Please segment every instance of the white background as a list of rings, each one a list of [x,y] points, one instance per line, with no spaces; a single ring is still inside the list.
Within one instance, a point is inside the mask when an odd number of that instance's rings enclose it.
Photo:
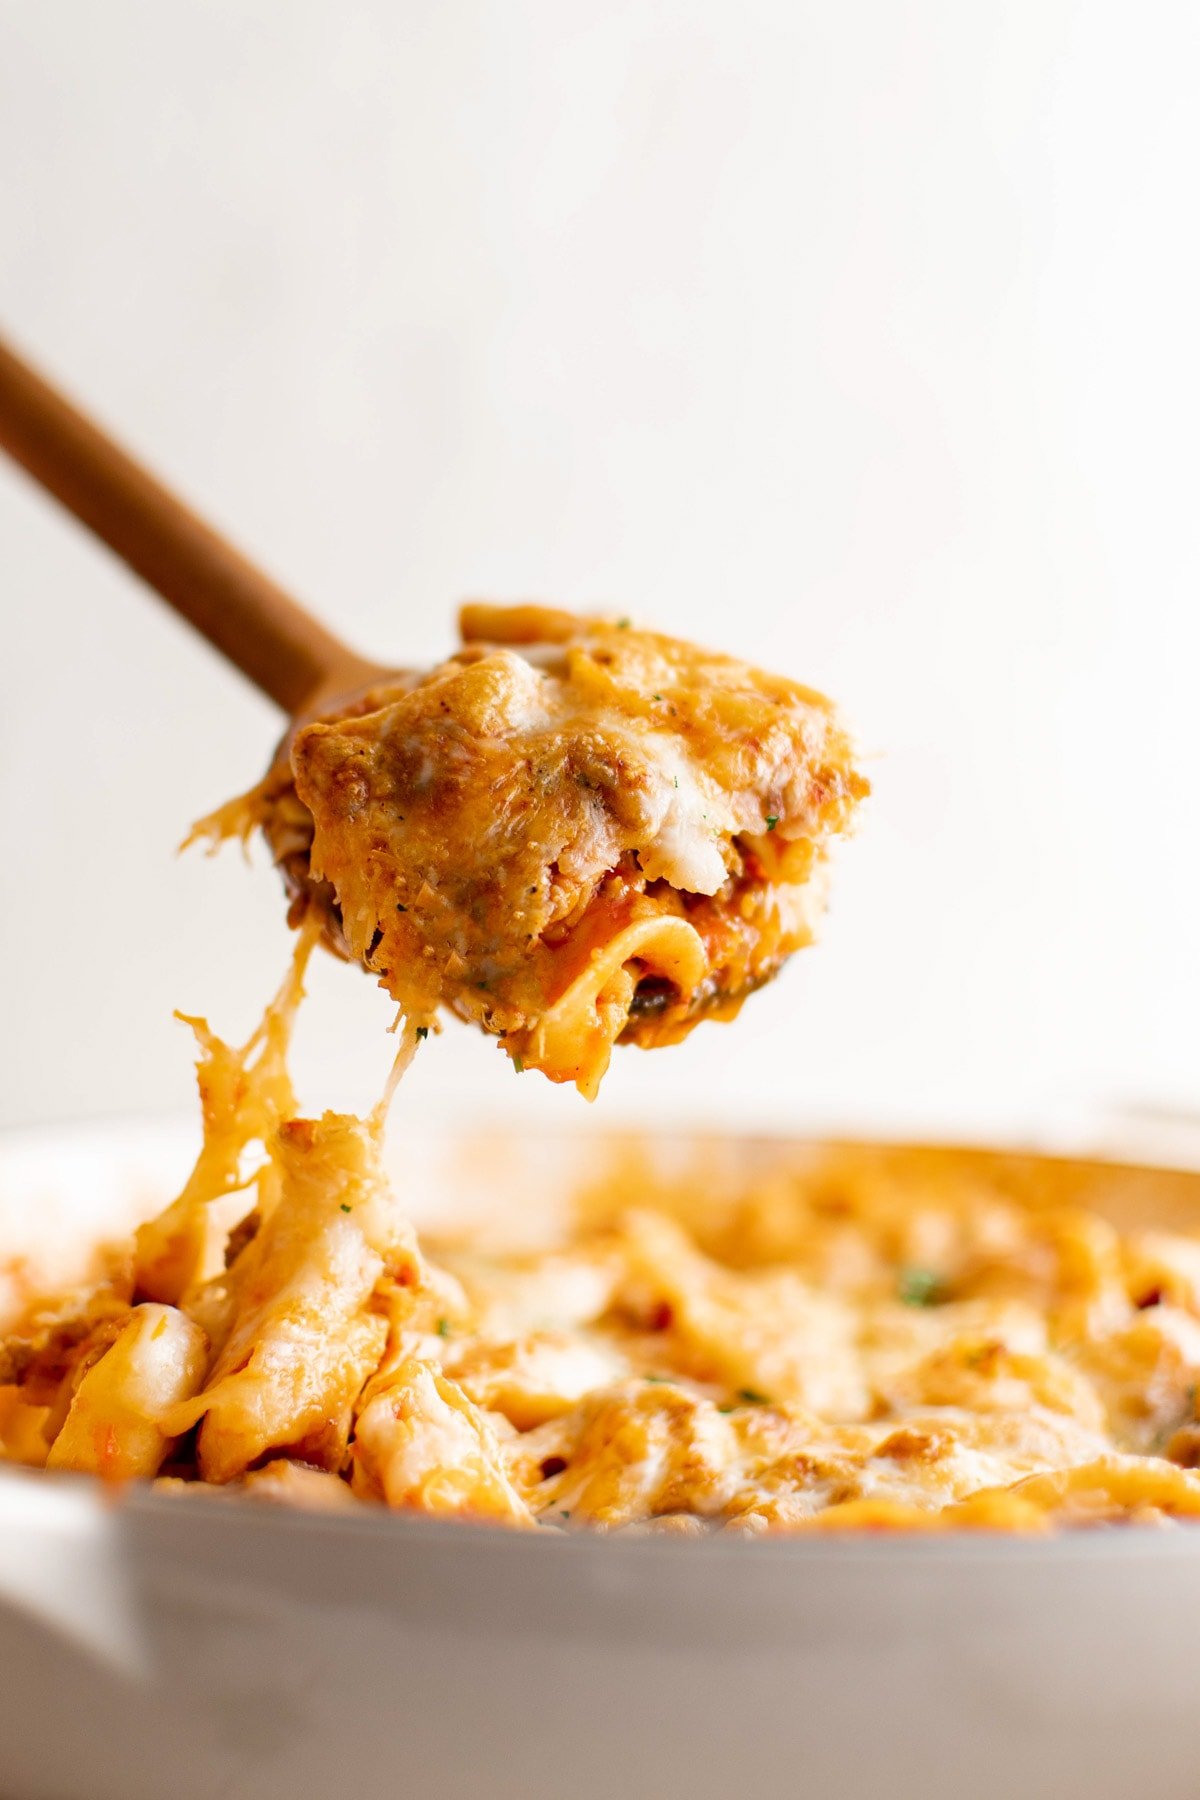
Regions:
[[[1200,767],[1197,171],[1200,167],[1200,14],[1187,0],[1109,5],[1100,0],[679,0],[103,0],[0,0],[0,319],[8,330],[358,646],[398,662],[442,654],[464,594],[607,604],[774,666],[836,694],[860,729],[877,795],[840,867],[827,937],[740,1018],[659,1056],[618,1053],[601,1109],[950,1130],[1116,1099],[1198,1102],[1197,783]],[[272,711],[14,473],[0,468],[1,1124],[189,1105],[191,1056],[176,1004],[243,1032],[283,970],[282,904],[268,869],[171,854],[190,819],[256,777],[280,727]],[[301,1059],[308,1104],[369,1105],[389,1060],[389,1003],[349,969],[321,968]],[[491,1045],[454,1026],[422,1056],[399,1111],[581,1120],[583,1101],[511,1070]]]

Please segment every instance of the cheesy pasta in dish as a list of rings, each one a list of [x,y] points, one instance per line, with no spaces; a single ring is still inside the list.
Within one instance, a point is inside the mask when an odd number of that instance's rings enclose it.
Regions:
[[[1200,1231],[1119,1228],[1098,1210],[1103,1183],[1070,1166],[946,1152],[779,1151],[756,1168],[749,1150],[732,1169],[712,1150],[671,1178],[633,1154],[540,1224],[536,1245],[468,1231],[421,1244],[380,1169],[382,1116],[297,1118],[285,1057],[314,927],[308,924],[290,978],[250,1043],[234,1050],[198,1022],[204,1145],[181,1196],[111,1256],[106,1277],[82,1295],[34,1302],[0,1351],[0,1445],[13,1462],[158,1482],[166,1491],[242,1493],[321,1508],[366,1505],[529,1528],[748,1533],[949,1527],[1030,1531],[1120,1521],[1164,1523],[1200,1516]]]
[[[301,727],[262,785],[197,828],[216,838],[262,830],[292,892],[294,921],[315,908],[331,945],[376,974],[414,1028],[426,1032],[443,1005],[496,1037],[514,1062],[595,1096],[616,1041],[653,1047],[678,1041],[703,1019],[727,1019],[812,936],[823,904],[826,851],[868,789],[829,701],[809,688],[620,620],[584,618],[539,607],[469,606],[462,611],[463,648],[439,667],[360,696],[349,711]]]

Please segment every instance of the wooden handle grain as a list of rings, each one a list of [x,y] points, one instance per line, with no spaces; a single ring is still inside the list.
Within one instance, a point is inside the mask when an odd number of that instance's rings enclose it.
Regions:
[[[375,676],[378,667],[358,657],[0,340],[0,447],[146,581],[151,588],[290,715],[303,711],[317,693],[358,686]]]

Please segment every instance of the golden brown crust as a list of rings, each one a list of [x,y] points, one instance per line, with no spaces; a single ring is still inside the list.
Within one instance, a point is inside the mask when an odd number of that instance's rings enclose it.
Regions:
[[[426,1026],[443,1004],[498,1037],[513,1059],[594,1095],[616,1038],[648,1047],[677,1041],[704,1017],[728,1018],[811,937],[823,903],[824,854],[868,789],[828,700],[793,682],[627,623],[537,608],[464,608],[462,651],[432,671],[358,698],[349,713],[305,725],[247,808],[208,822],[219,835],[262,826],[295,894],[320,907],[335,947],[372,969],[411,1019]]]

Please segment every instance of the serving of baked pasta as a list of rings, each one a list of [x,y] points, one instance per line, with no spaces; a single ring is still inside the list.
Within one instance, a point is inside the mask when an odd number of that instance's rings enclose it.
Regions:
[[[542,607],[467,605],[461,614],[462,648],[440,666],[360,695],[349,708],[295,730],[264,783],[196,828],[211,838],[262,832],[293,896],[293,923],[315,910],[331,947],[375,973],[413,1028],[427,1031],[443,1006],[495,1036],[514,1062],[595,1097],[616,1041],[651,1047],[677,1042],[703,1019],[728,1019],[813,936],[824,903],[827,850],[868,790],[830,701],[797,683],[616,618],[583,617]]]
[[[309,921],[288,979],[250,1043],[233,1049],[196,1020],[205,1137],[193,1172],[174,1203],[109,1254],[103,1278],[74,1295],[32,1296],[0,1352],[0,1443],[11,1462],[156,1483],[166,1492],[243,1494],[315,1507],[372,1506],[529,1529],[746,1533],[947,1528],[1030,1531],[1116,1522],[1166,1524],[1200,1517],[1200,1229],[1120,1228],[1092,1206],[1093,1188],[1038,1158],[1033,1178],[961,1153],[805,1152],[719,1174],[712,1155],[672,1180],[632,1157],[549,1214],[536,1243],[463,1230],[421,1243],[381,1170],[383,1116],[298,1118],[287,1070],[287,1044],[316,927]]]
[[[429,673],[403,678],[293,732],[264,783],[198,828],[214,838],[262,831],[288,883],[298,940],[288,977],[248,1044],[233,1048],[197,1019],[203,1146],[180,1195],[108,1256],[101,1277],[79,1293],[29,1297],[0,1351],[0,1454],[18,1464],[322,1507],[378,1506],[528,1528],[747,1533],[950,1527],[1017,1530],[1200,1518],[1200,1230],[1122,1229],[1066,1183],[1023,1187],[965,1156],[892,1164],[865,1148],[816,1161],[806,1154],[718,1183],[713,1156],[672,1184],[635,1161],[557,1208],[536,1242],[491,1231],[419,1239],[382,1168],[384,1122],[396,1082],[444,1007],[492,1032],[512,1059],[594,1096],[615,1043],[671,1044],[704,1019],[730,1017],[814,933],[828,849],[867,790],[830,703],[811,690],[628,623],[525,607],[464,609],[461,650]],[[389,1091],[371,1116],[298,1116],[287,1052],[310,954],[320,940],[374,972],[401,1007],[401,1046]]]

